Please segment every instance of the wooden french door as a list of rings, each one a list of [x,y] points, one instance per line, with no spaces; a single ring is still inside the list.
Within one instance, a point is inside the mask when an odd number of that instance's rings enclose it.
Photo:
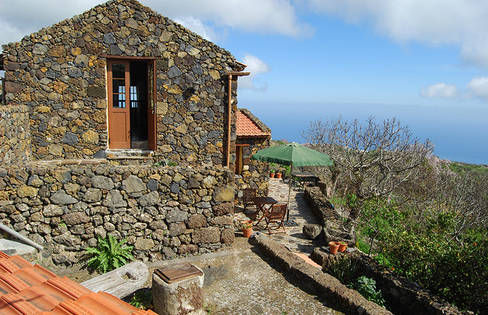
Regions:
[[[140,137],[141,134],[147,134],[147,149],[156,150],[156,101],[156,63],[154,59],[148,60],[141,58],[133,58],[129,60],[117,59],[107,60],[108,69],[108,115],[109,145],[110,149],[131,149],[131,130],[133,137]],[[133,118],[134,122],[131,126],[131,110],[139,108],[145,111],[144,116],[140,117],[141,112],[135,111]],[[140,67],[147,67],[147,72]],[[146,73],[142,77],[141,73]]]
[[[115,60],[117,61],[108,61],[108,89],[109,93],[108,97],[109,101],[108,104],[109,144],[109,148],[114,149],[130,149],[130,63],[127,61]]]

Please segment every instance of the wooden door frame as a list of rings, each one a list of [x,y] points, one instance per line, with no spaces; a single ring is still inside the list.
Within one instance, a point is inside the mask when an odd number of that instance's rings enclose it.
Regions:
[[[128,149],[131,149],[130,130],[130,65],[131,61],[146,61],[148,67],[147,98],[148,102],[147,107],[147,123],[148,143],[149,149],[156,151],[157,147],[157,88],[156,57],[142,57],[105,55],[107,66],[107,83],[108,109],[107,113],[108,117],[107,121],[108,143],[108,148],[111,149],[110,130],[111,114],[113,110],[113,88],[112,65],[115,64],[122,64],[126,65],[125,77],[126,95],[126,105],[128,124],[128,132],[127,137]],[[152,69],[152,77],[149,76],[150,68]],[[152,83],[148,82],[152,79]]]
[[[147,85],[148,101],[147,108],[148,144],[150,150],[156,151],[157,147],[157,97],[156,88],[157,84],[156,65],[156,61],[157,60],[153,59],[148,62],[148,70],[152,67],[152,78],[149,77],[150,70],[148,73],[148,81],[152,79],[152,85],[149,81]],[[150,88],[150,87],[152,87],[152,92]],[[152,93],[152,97],[148,97],[151,95]]]

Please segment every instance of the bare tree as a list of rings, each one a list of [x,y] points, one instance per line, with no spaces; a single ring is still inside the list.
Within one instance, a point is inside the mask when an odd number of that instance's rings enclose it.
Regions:
[[[417,138],[413,137],[407,126],[401,125],[399,121],[394,118],[378,122],[372,116],[362,125],[357,119],[351,122],[342,120],[324,122],[318,121],[311,122],[309,128],[303,136],[317,149],[328,154],[334,161],[335,165],[330,170],[330,194],[334,194],[340,186],[343,195],[352,194],[356,195],[359,201],[376,197],[383,197],[390,198],[395,188],[405,182],[415,179],[419,174],[419,167],[432,152],[434,146],[428,141],[422,142]],[[351,209],[350,218],[354,221],[359,215],[361,201],[359,204]]]

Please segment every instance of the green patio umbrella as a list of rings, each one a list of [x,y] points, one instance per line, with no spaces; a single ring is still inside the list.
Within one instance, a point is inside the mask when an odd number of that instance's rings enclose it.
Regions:
[[[328,155],[306,147],[297,143],[290,143],[286,144],[275,146],[260,150],[252,155],[251,159],[287,165],[291,166],[290,175],[293,171],[293,167],[314,166],[332,166],[333,162]],[[289,189],[288,204],[289,204],[291,185],[291,180],[289,183]],[[287,221],[288,219],[288,213],[287,215]]]

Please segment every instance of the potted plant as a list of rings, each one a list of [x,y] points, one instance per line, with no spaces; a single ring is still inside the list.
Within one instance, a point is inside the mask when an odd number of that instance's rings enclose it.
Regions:
[[[339,247],[338,251],[341,252],[345,252],[346,250],[348,245],[347,242],[341,241],[339,243]]]
[[[244,221],[242,224],[242,228],[243,236],[247,238],[249,238],[251,235],[253,231],[252,228],[253,224],[252,220],[247,220],[249,221]]]
[[[274,178],[275,176],[275,172],[276,171],[272,170],[270,172],[270,178]]]
[[[275,175],[277,179],[278,178],[281,178],[282,177],[282,173],[279,171],[277,171]]]
[[[329,241],[329,247],[330,253],[335,255],[338,251],[340,244],[340,243],[335,241],[331,241],[330,243]]]

